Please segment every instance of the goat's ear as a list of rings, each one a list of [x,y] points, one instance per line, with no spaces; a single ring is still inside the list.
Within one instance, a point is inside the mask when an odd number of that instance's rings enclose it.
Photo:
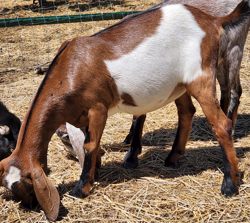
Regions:
[[[32,174],[32,181],[36,197],[40,205],[44,211],[46,215],[46,216],[49,220],[54,221],[56,220],[58,216],[60,203],[60,199],[59,194],[56,188],[49,180],[42,169],[43,168],[37,168]]]

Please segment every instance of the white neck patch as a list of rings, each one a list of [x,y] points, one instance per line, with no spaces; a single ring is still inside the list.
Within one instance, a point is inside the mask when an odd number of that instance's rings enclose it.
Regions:
[[[5,181],[6,179],[8,189],[10,189],[11,191],[11,187],[13,183],[18,182],[20,181],[21,177],[21,170],[16,167],[12,166],[9,169],[9,171],[5,178]]]

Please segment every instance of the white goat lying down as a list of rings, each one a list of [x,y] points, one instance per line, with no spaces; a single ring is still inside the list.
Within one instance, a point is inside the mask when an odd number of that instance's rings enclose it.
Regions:
[[[48,144],[53,134],[60,125],[67,122],[79,128],[84,128],[89,136],[84,142],[85,154],[84,167],[79,181],[72,192],[77,196],[85,196],[90,193],[94,180],[98,150],[103,130],[108,116],[118,112],[126,112],[135,115],[140,115],[157,109],[179,98],[180,102],[189,114],[191,96],[197,99],[213,129],[218,140],[225,153],[225,164],[224,179],[222,185],[222,193],[228,196],[238,193],[240,178],[238,168],[238,160],[236,156],[231,135],[232,123],[222,111],[216,98],[215,89],[216,71],[218,59],[220,38],[224,31],[223,27],[229,22],[237,21],[250,13],[249,1],[243,0],[230,15],[220,18],[212,17],[193,7],[179,4],[175,5],[163,5],[127,19],[90,37],[80,37],[64,43],[52,63],[36,95],[21,127],[16,148],[10,156],[0,162],[0,182],[22,200],[29,203],[35,195],[49,220],[54,220],[58,217],[60,200],[58,192],[55,187],[46,176],[44,171],[47,166],[47,154]]]

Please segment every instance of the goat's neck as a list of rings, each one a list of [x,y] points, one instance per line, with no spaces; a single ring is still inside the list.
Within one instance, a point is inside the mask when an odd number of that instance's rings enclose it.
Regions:
[[[49,111],[45,111],[49,109],[40,106],[36,106],[30,110],[26,116],[25,120],[21,127],[20,133],[15,151],[14,152],[18,157],[23,156],[27,156],[31,158],[31,160],[37,160],[42,164],[46,165],[47,157],[48,144],[53,134],[57,128],[60,124],[60,120],[58,118],[54,119],[52,113],[51,115]]]
[[[53,134],[59,126],[67,121],[71,121],[69,117],[69,109],[67,109],[67,104],[62,98],[63,93],[65,89],[64,87],[58,88],[56,86],[61,80],[52,73],[48,81],[44,80],[40,87],[30,108],[26,115],[23,123],[21,127],[18,139],[16,148],[14,154],[25,157],[28,156],[32,160],[36,160],[46,165],[48,145],[51,138]]]

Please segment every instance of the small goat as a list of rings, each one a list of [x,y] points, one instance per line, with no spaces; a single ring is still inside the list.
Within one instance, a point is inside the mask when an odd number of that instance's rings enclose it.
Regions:
[[[243,20],[239,20],[238,23],[227,24],[225,27],[225,31],[221,38],[219,51],[220,55],[220,60],[218,61],[217,78],[219,82],[221,91],[221,102],[220,104],[224,112],[233,123],[233,131],[234,129],[237,117],[237,112],[240,101],[240,97],[242,93],[242,87],[241,87],[239,74],[243,53],[245,43],[250,25],[250,17],[248,17]],[[145,114],[139,117],[134,116],[130,131],[123,143],[130,144],[131,142],[131,147],[124,160],[124,167],[129,168],[136,168],[138,165],[138,156],[141,152],[141,145],[142,131],[146,116]],[[176,105],[178,110],[179,120],[179,126],[177,132],[177,136],[172,148],[172,150],[165,162],[166,166],[177,166],[178,159],[185,153],[185,146],[190,132],[191,124],[185,127],[189,129],[182,130],[185,126],[181,123],[183,119],[189,118],[190,120],[185,122],[190,122],[193,116],[195,112],[195,108],[192,106],[192,111],[187,118],[187,114],[182,112],[183,109],[181,104],[176,101]],[[224,16],[231,12],[240,1],[238,0],[164,0],[168,4],[176,4],[178,3],[192,5],[213,16]],[[178,142],[179,137],[183,138],[182,143]]]
[[[1,160],[5,158],[11,154],[11,150],[15,148],[21,124],[21,123],[18,117],[17,117],[7,109],[5,105],[0,101],[0,160]]]
[[[34,194],[49,220],[54,220],[58,217],[60,198],[57,190],[47,177],[44,171],[47,166],[47,156],[48,144],[53,134],[60,125],[67,122],[78,128],[84,128],[88,135],[84,143],[85,153],[84,167],[79,181],[73,190],[73,194],[77,196],[85,196],[89,194],[93,184],[95,175],[98,151],[101,138],[108,116],[118,112],[125,112],[137,115],[141,115],[159,108],[179,98],[179,102],[188,114],[191,107],[190,95],[196,98],[212,126],[216,136],[225,153],[225,161],[226,167],[221,192],[228,196],[238,193],[238,189],[240,178],[238,168],[238,160],[234,149],[231,135],[232,123],[226,116],[220,107],[216,98],[215,85],[220,38],[224,31],[223,27],[229,22],[235,21],[249,14],[250,8],[250,2],[243,0],[230,15],[218,18],[206,14],[194,7],[180,4],[174,5],[163,5],[126,19],[119,23],[89,37],[80,37],[64,43],[56,57],[52,62],[46,75],[41,84],[21,127],[16,148],[10,156],[0,162],[0,183],[9,189],[25,202],[31,202]]]

